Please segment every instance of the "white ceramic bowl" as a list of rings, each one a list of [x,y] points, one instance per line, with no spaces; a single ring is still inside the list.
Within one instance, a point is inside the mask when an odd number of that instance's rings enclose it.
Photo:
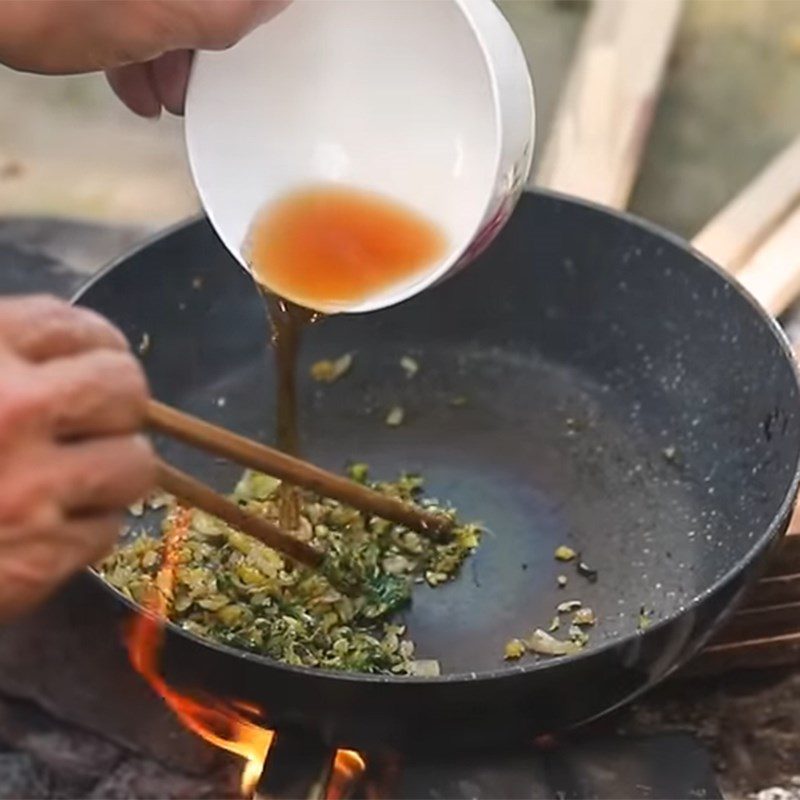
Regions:
[[[440,226],[450,242],[446,255],[423,274],[352,307],[318,310],[360,312],[388,306],[406,299],[467,263],[492,240],[510,214],[527,178],[533,152],[534,110],[531,82],[522,49],[505,19],[491,0],[298,0],[228,51],[197,54],[187,97],[186,138],[192,173],[205,209],[220,238],[246,269],[242,251],[252,220],[264,206],[295,189],[326,182],[376,192],[410,207]]]

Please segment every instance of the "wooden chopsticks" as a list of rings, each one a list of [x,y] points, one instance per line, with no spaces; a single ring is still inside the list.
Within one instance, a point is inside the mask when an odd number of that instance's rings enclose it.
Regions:
[[[450,532],[454,521],[443,515],[430,513],[399,500],[379,493],[367,487],[187,414],[152,399],[148,404],[146,422],[149,427],[199,448],[327,497],[338,500],[359,510],[398,523],[423,534],[437,535]],[[163,489],[183,501],[217,517],[299,562],[315,568],[319,566],[323,557],[321,553],[275,525],[248,513],[201,482],[163,461],[158,462],[158,482]]]
[[[324,556],[322,552],[291,535],[269,521],[245,511],[239,506],[216,492],[210,487],[158,458],[157,467],[157,483],[164,490],[183,502],[200,509],[224,521],[233,527],[258,539],[267,545],[298,562],[315,569],[321,566]]]

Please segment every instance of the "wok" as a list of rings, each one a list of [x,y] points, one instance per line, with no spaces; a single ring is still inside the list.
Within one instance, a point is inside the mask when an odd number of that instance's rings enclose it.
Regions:
[[[258,704],[268,725],[311,727],[337,746],[461,746],[571,727],[625,702],[681,665],[704,643],[756,576],[770,545],[785,529],[797,487],[800,446],[798,383],[790,350],[778,327],[734,282],[678,238],[633,217],[554,194],[526,194],[505,231],[479,262],[445,283],[401,305],[375,314],[333,317],[309,331],[299,367],[304,455],[337,470],[352,458],[369,462],[375,475],[390,477],[403,469],[423,472],[431,494],[452,501],[465,519],[483,520],[489,533],[456,582],[435,590],[420,585],[405,617],[422,658],[438,658],[443,674],[439,679],[369,676],[298,668],[208,642],[168,625],[163,656],[164,674],[175,685]],[[110,267],[81,292],[78,301],[114,319],[135,345],[147,332],[151,345],[143,359],[155,397],[253,437],[271,441],[274,416],[274,374],[262,301],[253,286],[202,219],[172,229]],[[502,661],[503,643],[549,623],[558,602],[580,598],[600,618],[586,651],[566,659]],[[161,442],[164,456],[223,490],[231,487],[240,471],[171,442]],[[350,375],[323,388],[308,379],[309,363],[348,352],[356,354]],[[571,545],[598,574],[592,584],[552,556],[560,544]],[[400,429],[384,425],[386,410],[397,403],[407,410]],[[398,366],[401,356],[414,355],[422,368],[412,380]],[[652,613],[653,625],[637,631],[641,608]],[[556,587],[559,572],[569,576],[567,589]]]

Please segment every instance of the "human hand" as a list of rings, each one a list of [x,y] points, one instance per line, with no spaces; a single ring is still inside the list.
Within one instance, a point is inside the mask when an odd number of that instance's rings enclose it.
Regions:
[[[230,47],[251,30],[277,13],[288,4],[288,0],[36,0],[3,0],[0,4],[0,62],[19,70],[51,74],[68,74],[104,70],[115,93],[135,113],[148,117],[157,117],[163,109],[182,114],[193,49],[219,50]]]
[[[143,371],[128,349],[124,336],[99,314],[44,296],[0,299],[0,619],[12,616],[39,602],[71,574],[105,554],[117,540],[124,508],[148,492],[155,480],[155,459],[149,443],[139,434],[149,393]]]

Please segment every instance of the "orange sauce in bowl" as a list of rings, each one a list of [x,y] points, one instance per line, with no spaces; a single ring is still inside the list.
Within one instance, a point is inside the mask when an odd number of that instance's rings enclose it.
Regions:
[[[331,310],[355,305],[426,272],[445,254],[447,241],[440,229],[420,214],[382,195],[334,185],[324,185],[300,189],[284,196],[257,217],[250,232],[249,258],[256,280],[271,292],[310,308]]]

